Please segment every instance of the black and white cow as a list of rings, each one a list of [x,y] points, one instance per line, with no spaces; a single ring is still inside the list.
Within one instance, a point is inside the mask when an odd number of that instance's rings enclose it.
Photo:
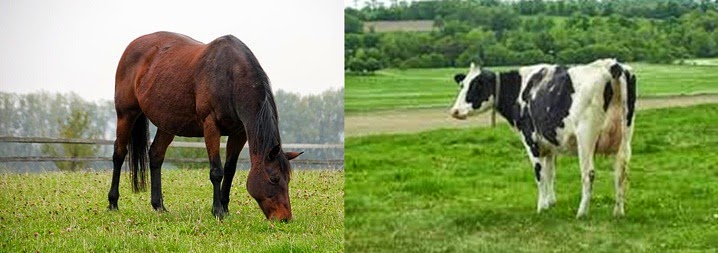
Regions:
[[[630,142],[632,137],[636,95],[636,78],[629,66],[620,63],[613,59],[602,59],[589,64],[570,67],[544,64],[522,67],[517,70],[498,73],[483,69],[472,64],[467,75],[459,74],[454,77],[461,89],[450,113],[455,118],[460,119],[495,108],[509,123],[520,136],[533,166],[538,187],[538,212],[547,209],[556,202],[554,188],[556,154],[570,153],[579,155],[582,184],[582,195],[577,217],[587,216],[594,177],[594,154],[598,153],[615,155],[615,178],[616,200],[613,212],[615,216],[624,216],[624,201],[627,169],[631,154]]]

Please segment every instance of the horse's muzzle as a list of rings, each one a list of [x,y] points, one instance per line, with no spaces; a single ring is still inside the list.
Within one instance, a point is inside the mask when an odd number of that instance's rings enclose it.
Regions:
[[[282,222],[288,222],[292,220],[292,218],[291,207],[286,208],[282,205],[273,212],[267,215],[268,220],[278,220]]]

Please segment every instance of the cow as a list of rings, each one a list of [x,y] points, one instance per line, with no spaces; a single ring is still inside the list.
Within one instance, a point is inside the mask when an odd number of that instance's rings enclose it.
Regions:
[[[581,199],[576,217],[580,218],[588,215],[594,177],[594,154],[615,155],[614,165],[616,194],[613,215],[619,217],[624,215],[624,203],[628,166],[631,156],[631,142],[633,131],[636,94],[636,78],[631,67],[612,59],[601,59],[585,65],[570,66],[540,64],[498,73],[479,67],[472,63],[468,73],[455,75],[454,80],[459,84],[460,90],[450,113],[455,119],[465,119],[469,116],[481,113],[493,108],[505,119],[522,140],[534,171],[538,190],[537,212],[541,213],[556,203],[554,188],[556,155],[561,154],[578,155],[580,162],[582,189]]]

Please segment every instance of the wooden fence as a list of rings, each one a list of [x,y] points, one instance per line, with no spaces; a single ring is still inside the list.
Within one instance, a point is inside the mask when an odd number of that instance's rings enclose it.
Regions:
[[[114,145],[114,140],[90,139],[73,139],[57,138],[35,137],[18,137],[0,136],[0,142],[15,143],[46,144],[46,143],[57,144],[77,144],[100,145]],[[112,157],[62,157],[40,156],[22,156],[20,157],[0,157],[0,162],[32,162],[81,161],[93,162],[102,161],[111,161]],[[301,159],[301,157],[292,161],[292,164],[299,165],[325,166],[328,168],[338,168],[343,169],[344,159],[338,159],[317,160],[307,159]],[[303,149],[343,149],[343,144],[281,144],[284,149],[302,150]],[[203,163],[208,162],[208,158],[175,158],[168,157],[164,161],[170,163]],[[169,147],[194,148],[205,148],[204,142],[172,142]],[[249,159],[243,159],[238,160],[239,163],[249,163]],[[221,143],[221,148],[225,148],[225,143]]]

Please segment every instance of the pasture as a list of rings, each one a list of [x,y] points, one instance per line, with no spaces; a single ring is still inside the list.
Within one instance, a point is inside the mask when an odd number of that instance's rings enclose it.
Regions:
[[[461,68],[419,69],[409,69],[405,70],[391,69],[379,71],[373,75],[363,76],[345,75],[346,88],[345,93],[345,112],[349,115],[356,113],[380,110],[429,108],[448,108],[454,100],[458,89],[452,77],[457,73],[465,73],[469,67]],[[644,97],[704,93],[718,93],[718,84],[714,81],[718,79],[718,65],[669,65],[638,63],[629,63],[638,74],[638,91],[639,97]],[[514,67],[487,67],[495,71],[501,71],[516,68]]]
[[[122,175],[120,189],[119,212],[107,211],[107,193],[111,175],[109,171],[104,172],[14,174],[0,174],[0,252],[53,252],[57,251],[100,252],[114,251],[131,252],[153,252],[160,251],[183,252],[336,252],[343,251],[343,192],[344,173],[340,171],[295,171],[290,182],[290,191],[294,220],[289,223],[267,221],[255,201],[248,194],[245,185],[247,170],[239,170],[236,175],[229,207],[230,213],[223,221],[216,220],[211,213],[212,190],[208,169],[196,170],[175,169],[163,171],[163,188],[165,205],[170,212],[156,213],[149,204],[149,192],[132,193],[127,174]]]
[[[612,158],[596,157],[596,177],[589,217],[584,220],[574,219],[580,197],[580,174],[576,157],[564,156],[558,158],[556,186],[557,204],[546,213],[536,214],[536,185],[531,168],[520,140],[503,122],[495,128],[445,129],[413,134],[381,135],[346,138],[345,227],[346,250],[352,252],[544,252],[548,251],[571,252],[587,250],[605,252],[706,251],[718,249],[718,157],[715,150],[718,145],[718,104],[707,104],[689,107],[644,110],[637,113],[626,205],[626,217],[617,219],[612,216],[614,197]],[[642,94],[656,94],[672,85],[686,85],[660,81],[658,77],[645,75],[640,87]],[[706,79],[689,92],[697,92],[708,88],[708,77],[718,74],[706,71],[691,78]],[[347,109],[352,94],[374,87],[364,87],[347,79]],[[373,103],[372,109],[397,108],[410,104],[400,100],[394,103]],[[649,69],[659,76],[662,68],[689,68],[682,66],[650,66],[637,68]],[[451,85],[447,82],[422,83],[427,87]],[[448,74],[450,70],[433,70],[428,76]],[[431,94],[421,87],[415,87],[415,91]],[[381,80],[383,76],[365,77]],[[444,98],[442,106],[451,103]],[[354,111],[358,111],[355,96]],[[373,100],[364,98],[368,105]],[[652,82],[658,88],[649,88]]]

